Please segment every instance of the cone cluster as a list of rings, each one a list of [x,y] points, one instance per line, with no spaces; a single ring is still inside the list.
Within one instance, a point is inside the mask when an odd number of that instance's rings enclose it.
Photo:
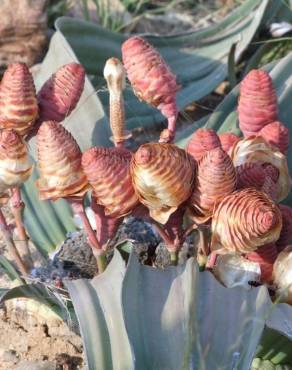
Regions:
[[[210,251],[225,254],[241,254],[244,258],[260,263],[263,282],[271,282],[273,278],[273,267],[279,251],[284,251],[292,241],[292,208],[277,204],[288,196],[291,185],[286,156],[289,144],[288,129],[278,119],[277,97],[270,76],[266,72],[259,70],[251,71],[241,83],[238,107],[239,126],[245,138],[240,138],[231,132],[219,135],[212,129],[200,128],[193,134],[185,151],[170,143],[148,143],[140,146],[134,154],[120,146],[115,148],[91,148],[82,153],[75,139],[61,123],[75,108],[82,92],[85,78],[84,69],[75,62],[60,68],[44,85],[36,97],[32,78],[27,68],[21,64],[14,64],[6,70],[0,86],[0,150],[0,198],[11,187],[18,186],[28,178],[32,169],[29,163],[26,146],[22,138],[38,125],[37,141],[39,177],[37,184],[41,199],[54,200],[61,198],[82,200],[87,192],[91,192],[91,204],[96,217],[98,241],[103,245],[108,243],[115,233],[124,216],[134,213],[141,204],[149,213],[149,219],[164,226],[166,235],[174,240],[172,248],[179,248],[176,243],[182,234],[183,217],[186,210],[196,224],[211,228]],[[139,37],[132,37],[122,45],[123,62],[129,80],[137,96],[160,110],[169,120],[169,126],[162,134],[161,141],[168,141],[173,134],[177,115],[176,94],[179,88],[174,75],[157,51],[146,41]],[[113,77],[112,73],[106,74],[116,99],[121,89],[111,84]],[[116,138],[123,138],[124,127],[119,124]],[[112,116],[124,119],[124,115],[112,110]],[[124,87],[124,72],[120,82]]]

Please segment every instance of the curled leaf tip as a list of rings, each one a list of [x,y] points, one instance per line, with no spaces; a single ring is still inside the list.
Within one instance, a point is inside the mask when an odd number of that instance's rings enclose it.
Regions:
[[[288,168],[287,159],[281,152],[276,150],[275,147],[270,146],[261,136],[253,136],[242,140],[235,144],[230,153],[232,159],[235,167],[238,167],[243,165],[259,163],[263,166],[266,175],[271,177],[273,181],[276,180],[276,200],[279,202],[288,196],[291,186]],[[248,174],[246,172],[245,180],[250,181],[252,186],[258,188],[257,183],[252,185],[252,178],[254,175],[255,182],[260,181],[260,176],[258,167]],[[239,175],[239,183],[244,178]]]
[[[215,131],[211,129],[200,128],[195,131],[190,140],[187,146],[187,152],[197,161],[199,161],[208,151],[218,147],[221,147],[220,139]]]
[[[140,202],[148,208],[153,219],[163,224],[167,222],[171,214],[191,195],[196,168],[195,162],[185,151],[171,144],[153,143],[149,143],[141,146],[135,154],[132,160],[131,169],[134,186],[139,198]]]

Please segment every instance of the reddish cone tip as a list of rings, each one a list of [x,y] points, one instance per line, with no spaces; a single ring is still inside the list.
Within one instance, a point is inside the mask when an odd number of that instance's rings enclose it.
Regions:
[[[289,131],[287,127],[279,121],[275,121],[275,122],[270,123],[263,127],[259,133],[260,136],[265,139],[266,142],[276,147],[285,155],[287,154],[289,143]]]
[[[195,131],[190,140],[188,144],[186,149],[189,154],[197,161],[198,161],[209,151],[215,148],[220,147],[221,147],[221,143],[219,138],[217,134],[214,130],[210,129],[200,128]]]
[[[139,148],[135,155],[135,161],[136,163],[141,165],[146,164],[151,160],[151,148],[149,147],[144,146]]]

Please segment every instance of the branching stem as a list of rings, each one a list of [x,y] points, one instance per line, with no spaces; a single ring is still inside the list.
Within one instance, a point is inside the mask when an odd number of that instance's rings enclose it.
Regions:
[[[71,205],[74,213],[80,217],[82,221],[85,231],[87,235],[90,246],[92,247],[93,253],[96,259],[99,273],[101,273],[105,270],[106,266],[106,259],[104,255],[104,252],[99,242],[93,229],[92,228],[85,211],[83,201],[84,200],[68,199],[68,201]]]

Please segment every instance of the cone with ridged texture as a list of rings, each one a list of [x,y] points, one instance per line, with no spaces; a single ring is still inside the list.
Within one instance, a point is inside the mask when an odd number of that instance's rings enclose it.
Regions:
[[[251,261],[256,262],[260,265],[261,273],[261,282],[270,284],[271,282],[272,284],[273,276],[272,278],[273,272],[273,265],[277,257],[278,253],[275,243],[271,243],[260,247],[255,251],[249,253],[245,255],[245,258]]]
[[[233,146],[235,144],[240,140],[240,137],[231,132],[227,132],[219,135],[220,142],[223,150],[227,153],[229,152],[229,151]]]
[[[276,194],[277,202],[279,202],[286,198],[289,193],[291,186],[287,162],[286,157],[274,147],[270,146],[262,137],[258,136],[259,137],[252,137],[241,140],[234,146],[230,152],[230,155],[235,167],[237,167],[249,163],[262,163],[266,173],[276,180],[277,193]]]
[[[218,147],[221,147],[221,143],[219,138],[217,134],[214,130],[211,129],[199,128],[194,133],[189,141],[186,149],[189,154],[197,161],[199,161],[208,151]]]
[[[58,122],[62,121],[73,111],[77,104],[83,91],[85,79],[85,70],[79,63],[69,63],[59,68],[44,84],[37,95],[39,105],[40,115],[39,123],[52,120]]]
[[[40,193],[40,199],[44,200],[48,199],[52,200],[56,200],[60,198],[67,198],[82,199],[89,188],[88,182],[81,166],[81,152],[79,147],[75,140],[72,136],[63,126],[56,122],[52,121],[47,121],[42,124],[37,135],[38,165],[40,177],[36,183]]]
[[[171,214],[175,212],[180,205],[189,198],[193,189],[193,185],[196,168],[195,162],[185,151],[171,144],[155,143],[141,145],[132,159],[131,169],[133,184],[140,201],[143,204],[149,209],[150,215],[154,220],[162,224],[167,222]]]
[[[262,128],[259,134],[262,137],[266,140],[266,142],[276,147],[285,155],[287,155],[288,148],[289,144],[289,131],[287,127],[279,121],[275,121],[275,122],[270,123]]]
[[[220,146],[207,152],[198,163],[197,177],[193,194],[192,195],[190,201],[191,206],[194,211],[194,218],[197,223],[205,222],[212,217],[215,207],[225,196],[231,194],[236,188],[236,172],[231,159],[225,151]]]
[[[9,65],[3,76],[0,87],[0,128],[9,129],[14,129],[19,135],[24,136],[31,130],[38,116],[38,106],[36,96],[35,88],[32,76],[27,66],[21,63],[14,63]]]
[[[56,200],[60,198],[66,198],[71,205],[74,213],[80,216],[83,223],[90,244],[97,261],[99,272],[103,271],[105,267],[105,263],[102,249],[92,229],[84,208],[83,200],[86,193],[89,189],[89,185],[85,174],[81,165],[82,154],[77,143],[71,134],[61,125],[57,122],[53,121],[45,121],[38,130],[37,138],[38,160],[38,165],[40,176],[36,183],[42,200]]]
[[[176,93],[180,88],[176,81],[176,77],[170,70],[168,66],[156,49],[145,40],[138,36],[132,36],[122,44],[122,56],[124,65],[126,69],[128,78],[134,91],[138,98],[159,109],[164,116],[168,119],[168,135],[164,135],[161,139],[164,142],[169,142],[174,139],[176,122],[177,116]]]
[[[283,224],[280,236],[276,243],[277,248],[279,253],[280,252],[285,249],[288,245],[292,244],[292,208],[288,206],[280,204],[279,206],[282,216],[282,222]]]
[[[276,292],[278,297],[281,302],[285,302],[292,305],[292,272],[291,274],[292,268],[292,245],[290,245],[281,252],[278,256],[274,264],[273,273],[273,281],[276,288]]]
[[[278,109],[277,98],[273,83],[271,78],[267,72],[262,70],[251,70],[241,83],[240,88],[240,94],[238,106],[239,122],[239,126],[245,137],[255,135],[266,125],[278,119]]]
[[[252,188],[234,192],[234,193],[225,197],[217,207],[212,220],[212,233],[211,250],[221,254],[228,253],[248,253],[257,250],[257,248],[263,245],[276,242],[278,240],[282,226],[282,218],[281,213],[277,205],[264,193]]]
[[[134,190],[130,173],[130,164],[132,156],[132,153],[124,149],[95,147],[88,150],[82,155],[82,166],[88,180],[94,191],[95,198],[98,204],[105,207],[105,215],[113,217],[122,217],[130,213],[134,207],[138,204],[138,198]]]

